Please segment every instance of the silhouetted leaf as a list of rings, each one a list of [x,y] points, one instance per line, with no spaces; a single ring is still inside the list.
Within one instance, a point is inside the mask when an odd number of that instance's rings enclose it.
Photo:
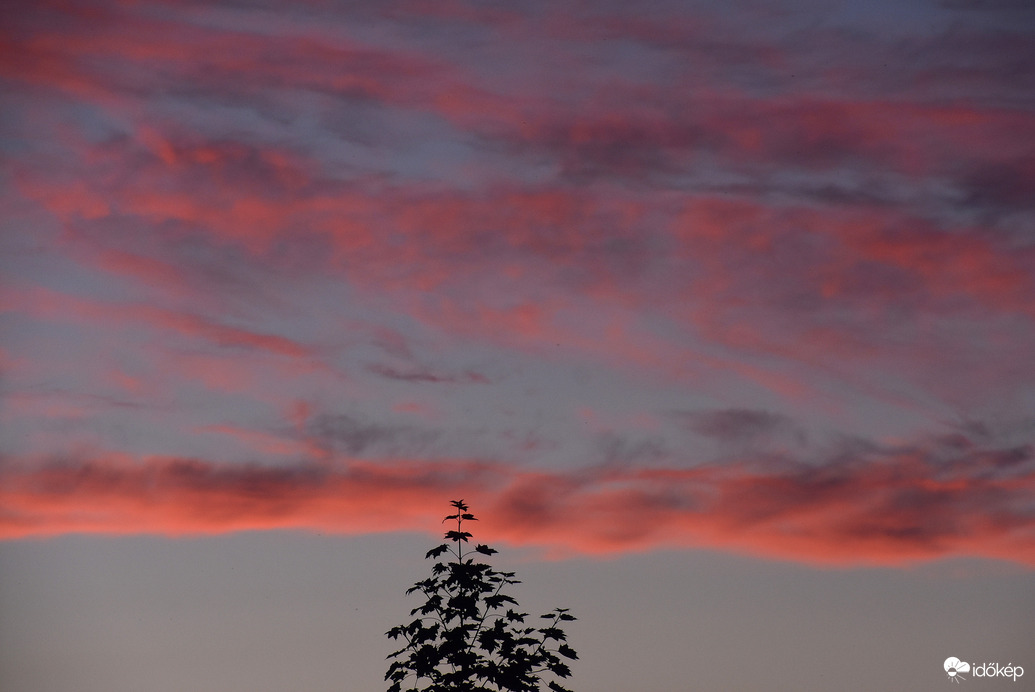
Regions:
[[[557,649],[558,653],[570,659],[577,660],[579,655],[575,652],[572,648],[566,644],[560,644]]]
[[[554,639],[560,641],[566,640],[566,636],[562,629],[554,627],[548,627],[537,630],[543,635],[544,639]]]
[[[569,677],[571,673],[570,668],[565,664],[557,662],[553,662],[549,666],[550,671],[556,675],[563,678],[565,677]]]
[[[516,605],[518,605],[516,600],[511,597],[504,594],[498,594],[485,598],[486,605],[490,608],[498,608],[504,603],[510,603]]]
[[[425,559],[438,557],[449,550],[448,544],[442,544],[428,551],[425,556]]]

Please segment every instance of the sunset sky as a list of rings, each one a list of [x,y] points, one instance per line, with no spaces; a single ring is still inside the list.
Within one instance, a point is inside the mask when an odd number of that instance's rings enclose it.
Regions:
[[[1026,665],[1035,686],[1035,205],[1035,5],[1022,0],[596,2],[15,0],[0,21],[0,683],[5,692],[357,692],[379,691],[393,644],[382,636],[417,604],[402,593],[424,575],[451,499],[464,499],[479,518],[474,537],[502,550],[492,561],[525,581],[516,595],[531,613],[567,606],[580,618],[568,631],[580,658],[569,686],[581,692],[945,689],[944,658]]]

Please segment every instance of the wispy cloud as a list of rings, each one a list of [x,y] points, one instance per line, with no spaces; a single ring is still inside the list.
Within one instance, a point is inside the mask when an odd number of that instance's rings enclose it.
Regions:
[[[41,319],[84,324],[95,326],[103,324],[113,328],[135,326],[143,326],[193,339],[199,339],[216,346],[246,349],[303,359],[313,355],[309,349],[285,336],[266,334],[218,323],[197,314],[164,309],[141,303],[109,303],[86,299],[37,287],[12,287],[7,290],[7,297],[0,300],[0,308],[6,312],[19,312]]]
[[[503,541],[568,554],[612,554],[662,547],[705,547],[818,564],[849,565],[893,565],[953,556],[983,556],[1034,565],[1035,510],[1029,501],[1035,486],[1035,454],[1030,444],[1005,448],[981,447],[935,440],[922,447],[872,448],[817,464],[789,461],[750,462],[685,468],[608,466],[563,472],[478,462],[362,461],[282,467],[225,465],[190,459],[121,457],[55,460],[40,466],[7,461],[3,473],[3,535],[8,538],[69,532],[191,534],[283,528],[348,533],[428,529],[447,495],[473,498],[492,521],[489,531]]]
[[[684,420],[687,426],[697,434],[718,439],[722,441],[749,440],[788,427],[789,422],[784,416],[761,410],[739,409],[726,409],[676,414],[679,418]]]
[[[428,369],[419,368],[415,369],[398,369],[387,365],[373,364],[367,367],[370,372],[390,379],[413,383],[430,383],[434,384],[449,383],[478,383],[485,384],[489,382],[488,378],[476,372],[468,371],[458,375],[438,373]]]
[[[612,2],[570,9],[524,0],[493,8],[476,3],[300,3],[272,10],[239,3],[96,2],[88,8],[47,0],[22,4],[1,30],[0,75],[8,112],[0,121],[4,165],[0,209],[3,405],[26,433],[4,445],[8,536],[81,531],[203,532],[287,526],[345,531],[419,527],[449,492],[476,493],[514,529],[505,538],[550,549],[603,553],[668,545],[710,546],[813,562],[890,563],[963,553],[1030,562],[1028,436],[964,433],[967,445],[952,447],[955,420],[1011,421],[1032,408],[1035,337],[1035,119],[1031,103],[1035,43],[1014,2],[944,2],[889,25],[887,12],[816,9],[814,18],[746,2],[715,9],[659,1],[647,12]],[[360,519],[362,509],[413,501],[409,518],[384,525]],[[657,519],[649,528],[629,520],[634,509]],[[578,413],[591,408],[610,423],[595,426]],[[529,466],[442,459],[513,459]],[[866,441],[816,451],[828,439]],[[409,472],[428,481],[425,489],[400,481]]]

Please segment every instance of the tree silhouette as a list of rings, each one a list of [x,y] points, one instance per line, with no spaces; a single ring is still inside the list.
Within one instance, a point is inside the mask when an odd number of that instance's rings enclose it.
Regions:
[[[499,551],[480,544],[465,552],[472,534],[464,530],[464,522],[477,521],[461,499],[450,502],[456,512],[442,521],[456,521],[456,529],[447,531],[445,537],[449,542],[429,550],[424,559],[434,559],[449,554],[452,560],[435,562],[430,578],[418,582],[405,593],[421,592],[427,600],[409,613],[417,618],[408,624],[392,628],[385,635],[392,639],[403,639],[407,645],[386,657],[393,660],[384,678],[392,683],[387,692],[531,692],[541,690],[541,677],[545,672],[562,679],[571,676],[570,668],[560,658],[577,659],[577,654],[566,642],[566,636],[559,624],[577,619],[560,607],[540,617],[548,623],[542,627],[525,626],[527,613],[517,612],[517,600],[503,592],[506,586],[520,583],[511,572],[499,572],[484,563],[474,561],[473,554],[491,555]],[[553,680],[548,680],[547,687],[555,692],[571,692]]]

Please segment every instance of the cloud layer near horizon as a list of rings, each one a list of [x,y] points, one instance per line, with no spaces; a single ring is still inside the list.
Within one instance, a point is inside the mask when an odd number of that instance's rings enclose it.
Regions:
[[[1031,446],[997,450],[976,448],[964,437],[936,441],[928,448],[879,449],[860,447],[816,466],[784,460],[715,464],[678,469],[608,465],[565,472],[519,468],[484,462],[357,461],[275,467],[215,464],[193,459],[115,457],[8,466],[2,477],[0,538],[19,538],[70,533],[200,535],[249,530],[294,529],[343,533],[434,530],[446,496],[466,497],[490,523],[489,535],[513,545],[531,546],[557,555],[586,554],[606,555],[659,548],[698,547],[738,551],[774,558],[834,565],[894,565],[946,557],[971,556],[1004,559],[1035,567],[1035,453]]]
[[[1027,11],[1007,4],[936,3],[892,16],[877,5],[850,14],[821,3],[754,4],[598,3],[572,11],[546,3],[273,3],[61,2],[28,2],[5,24],[0,58],[2,178],[0,348],[4,535],[9,538],[79,531],[180,533],[287,527],[350,531],[420,528],[450,495],[479,494],[510,542],[581,552],[640,550],[662,545],[715,547],[817,563],[887,564],[967,553],[1031,563],[1031,413],[1035,408],[1035,49]],[[364,523],[367,509],[412,502],[412,514],[386,526]],[[624,534],[635,511],[657,517],[654,529]]]

